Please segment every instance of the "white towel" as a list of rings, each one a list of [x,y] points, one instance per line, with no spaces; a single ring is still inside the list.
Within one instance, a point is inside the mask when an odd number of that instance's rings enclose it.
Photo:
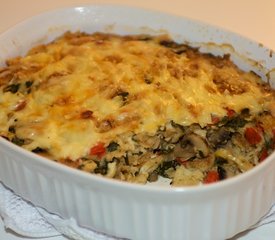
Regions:
[[[19,196],[15,194],[0,183],[0,215],[3,219],[4,224],[6,228],[10,229],[20,235],[26,237],[34,237],[38,238],[58,236],[59,235],[63,235],[71,239],[78,240],[116,240],[119,239],[78,226],[76,222],[73,218],[65,220],[58,216],[50,213],[43,209],[35,206],[29,202],[25,201]],[[275,203],[269,213],[265,216],[256,224],[249,229],[254,229],[264,224],[267,224],[275,221]]]
[[[53,214],[48,213],[47,211],[39,207],[35,207],[32,203],[26,201],[7,188],[0,182],[0,216],[2,217],[5,227],[6,228],[11,230],[23,237],[27,237],[42,238],[63,235],[70,239],[77,240],[118,240],[119,238],[108,236],[102,233],[100,233],[78,226],[76,222],[73,218],[65,220],[58,216]]]

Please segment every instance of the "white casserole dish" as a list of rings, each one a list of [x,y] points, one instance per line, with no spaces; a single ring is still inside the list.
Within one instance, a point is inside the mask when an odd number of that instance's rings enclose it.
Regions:
[[[141,240],[148,239],[152,240],[171,239],[226,239],[246,229],[258,221],[269,209],[275,200],[275,152],[261,164],[250,171],[239,176],[219,183],[205,186],[178,188],[150,185],[142,186],[103,178],[89,174],[58,164],[26,151],[0,138],[0,179],[4,184],[29,201],[65,218],[74,217],[80,225],[114,236]],[[185,41],[190,42],[195,46],[202,46],[203,50],[217,54],[230,53],[238,66],[245,70],[253,70],[263,77],[275,66],[275,55],[269,50],[259,44],[227,31],[195,21],[162,13],[119,6],[94,5],[89,6],[61,9],[40,15],[21,23],[0,36],[0,65],[4,64],[5,59],[18,55],[22,55],[31,47],[40,43],[48,42],[68,30],[80,30],[89,32],[104,31],[126,34],[144,33],[155,34],[167,32],[177,41]],[[214,42],[217,44],[200,44],[203,42]],[[274,88],[275,79],[270,81]]]

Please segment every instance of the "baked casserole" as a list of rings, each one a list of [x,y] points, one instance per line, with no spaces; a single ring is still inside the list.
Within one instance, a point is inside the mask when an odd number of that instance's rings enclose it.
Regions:
[[[124,36],[102,33],[67,32],[50,43],[34,47],[25,56],[8,59],[5,66],[0,71],[0,135],[10,141],[28,150],[69,166],[88,172],[129,182],[142,183],[157,181],[159,177],[170,178],[172,186],[186,186],[215,182],[235,176],[252,168],[260,163],[275,149],[275,91],[254,72],[246,72],[238,68],[230,59],[230,55],[218,56],[199,52],[199,49],[175,42],[167,36],[133,35]]]

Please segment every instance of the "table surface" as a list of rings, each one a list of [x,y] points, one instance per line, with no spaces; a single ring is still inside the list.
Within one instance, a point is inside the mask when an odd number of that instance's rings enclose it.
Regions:
[[[1,18],[0,25],[0,33],[8,29],[14,25],[27,18],[45,11],[66,6],[74,6],[103,3],[104,4],[122,4],[130,6],[134,6],[152,9],[187,17],[193,19],[200,20],[210,24],[222,27],[226,29],[240,34],[258,42],[274,50],[275,50],[275,0],[232,0],[228,1],[222,0],[194,0],[190,1],[186,0],[121,0],[84,0],[80,1],[74,0],[49,0],[45,1],[29,0],[0,0],[0,14]],[[275,222],[261,227],[253,231],[238,236],[234,239],[247,240],[266,240],[273,239],[275,235]],[[7,240],[28,240],[28,238],[22,238],[10,232],[5,230],[2,220],[0,218],[0,239]],[[67,238],[61,237],[47,238],[49,240],[64,240]]]

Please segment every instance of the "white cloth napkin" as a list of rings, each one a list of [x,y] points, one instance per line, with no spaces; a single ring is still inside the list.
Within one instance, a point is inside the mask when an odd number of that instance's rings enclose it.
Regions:
[[[53,214],[48,213],[47,211],[39,207],[36,207],[31,203],[24,200],[9,189],[7,188],[0,182],[0,216],[2,217],[5,227],[24,237],[42,238],[51,237],[62,235],[74,240],[117,240],[122,238],[116,238],[81,227],[78,226],[76,222],[73,218],[65,220],[58,216]]]
[[[0,182],[0,215],[3,219],[4,224],[6,228],[11,230],[24,237],[30,237],[37,238],[50,237],[62,235],[74,240],[117,240],[118,238],[113,237],[84,228],[78,226],[76,222],[73,218],[65,220],[58,216],[50,213],[41,208],[35,206],[29,202],[27,202],[7,188]],[[262,218],[259,222],[250,228],[251,231],[258,227],[275,221],[275,203],[269,212],[269,213]]]

